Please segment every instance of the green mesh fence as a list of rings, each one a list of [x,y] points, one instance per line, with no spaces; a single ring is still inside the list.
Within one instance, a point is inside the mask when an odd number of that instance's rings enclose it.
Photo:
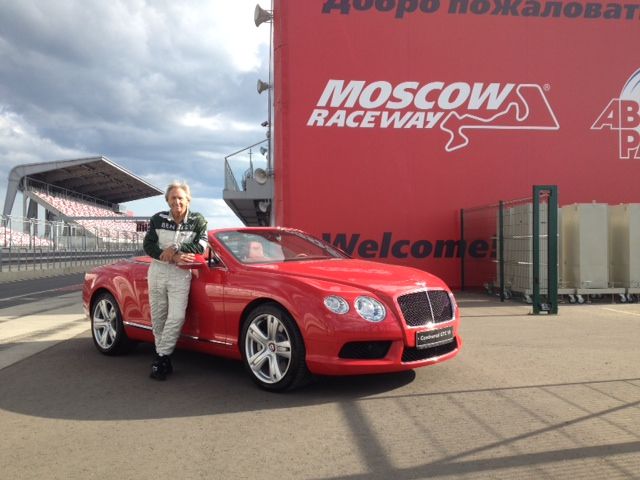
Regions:
[[[461,210],[461,224],[462,238],[467,246],[466,253],[461,263],[461,282],[463,290],[485,289],[488,293],[499,295],[502,300],[517,297],[533,305],[534,313],[546,312],[557,313],[557,271],[558,265],[557,248],[557,188],[553,186],[534,186],[532,196],[524,198],[502,201],[489,205]],[[481,255],[478,249],[488,248],[488,255]]]

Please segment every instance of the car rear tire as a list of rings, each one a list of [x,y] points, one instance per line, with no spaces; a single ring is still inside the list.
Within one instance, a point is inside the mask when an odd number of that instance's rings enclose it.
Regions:
[[[244,322],[241,334],[242,358],[246,368],[257,385],[266,390],[276,392],[280,392],[301,387],[309,382],[311,375],[306,364],[306,352],[302,336],[295,322],[285,310],[275,304],[264,304],[251,311]]]
[[[95,347],[102,353],[106,355],[116,355],[124,353],[130,349],[132,344],[125,332],[120,310],[115,298],[109,293],[104,292],[98,295],[93,303],[91,314],[91,327],[92,335]]]

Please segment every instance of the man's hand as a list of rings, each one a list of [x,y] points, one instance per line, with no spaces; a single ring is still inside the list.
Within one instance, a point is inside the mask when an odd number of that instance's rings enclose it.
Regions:
[[[176,254],[176,252],[173,246],[170,246],[162,252],[159,258],[162,261],[171,263],[175,261],[173,259]]]
[[[179,252],[174,254],[173,259],[174,263],[194,263],[195,261],[195,254],[191,253],[187,253]]]

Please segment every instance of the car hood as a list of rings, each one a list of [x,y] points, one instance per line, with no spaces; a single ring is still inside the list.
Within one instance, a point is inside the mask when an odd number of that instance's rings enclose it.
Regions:
[[[329,282],[363,289],[376,291],[393,296],[403,292],[424,288],[447,288],[443,281],[437,277],[424,271],[413,268],[355,259],[336,259],[332,260],[319,260],[284,262],[283,263],[254,265],[254,268],[258,268],[282,275]]]

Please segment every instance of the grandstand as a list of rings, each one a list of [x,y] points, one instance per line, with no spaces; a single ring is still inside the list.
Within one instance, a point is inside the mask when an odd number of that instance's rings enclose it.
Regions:
[[[7,192],[0,227],[0,247],[49,248],[57,250],[64,249],[96,249],[124,244],[138,244],[148,222],[148,217],[134,217],[132,212],[125,212],[122,203],[163,194],[162,190],[148,183],[103,156],[87,158],[23,165],[12,168],[9,175]],[[10,216],[18,192],[22,193],[24,216],[19,218]],[[43,209],[45,213],[44,218],[37,218]]]
[[[74,195],[61,192],[40,190],[31,185],[28,195],[31,199],[35,199],[37,203],[45,207],[47,211],[89,229],[135,232],[137,231],[137,224],[124,215],[98,203],[88,203],[75,197]]]

